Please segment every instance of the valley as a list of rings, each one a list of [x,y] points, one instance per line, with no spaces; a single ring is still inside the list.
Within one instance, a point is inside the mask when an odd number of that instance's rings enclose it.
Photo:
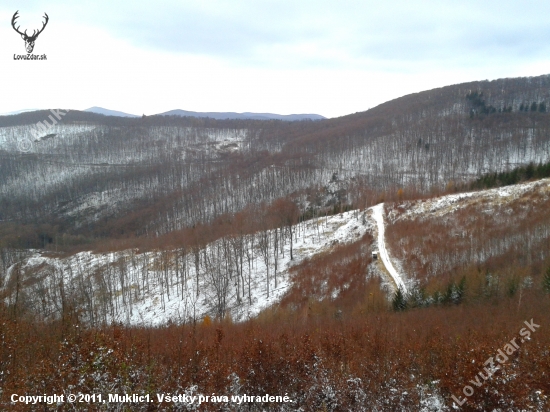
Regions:
[[[464,83],[404,96],[366,111],[331,119],[229,118],[193,117],[192,112],[136,117],[71,110],[39,139],[32,138],[37,123],[47,119],[51,111],[33,111],[0,117],[0,371],[0,390],[52,393],[170,393],[231,395],[288,394],[293,404],[226,405],[226,410],[399,410],[456,411],[464,387],[474,379],[484,361],[517,335],[524,322],[531,320],[541,326],[474,390],[462,410],[545,410],[548,406],[548,313],[550,302],[550,113],[550,75]],[[161,405],[169,410],[196,410],[192,404]],[[148,410],[146,403],[132,402],[132,410]],[[204,410],[221,410],[215,405],[203,405]],[[116,410],[115,404],[105,403],[105,410]],[[0,394],[2,408],[10,405]]]

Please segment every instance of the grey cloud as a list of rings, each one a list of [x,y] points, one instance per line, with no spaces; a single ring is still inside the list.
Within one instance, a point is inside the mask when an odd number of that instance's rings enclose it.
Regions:
[[[56,8],[62,18],[100,27],[138,46],[178,53],[200,54],[245,63],[270,65],[282,62],[289,56],[296,58],[291,64],[302,67],[324,65],[347,65],[354,62],[360,65],[364,60],[403,64],[424,61],[471,65],[476,60],[499,62],[509,59],[529,59],[547,55],[550,51],[547,39],[550,34],[550,27],[547,23],[550,5],[544,2],[486,1],[447,1],[443,0],[415,2],[407,1],[380,2],[350,1],[217,1],[197,2],[165,1],[160,3],[98,0],[69,3],[54,0],[49,7]],[[315,44],[319,54],[293,55],[295,46],[302,43]],[[30,0],[25,7],[45,7],[41,2]],[[329,56],[343,56],[341,61]]]

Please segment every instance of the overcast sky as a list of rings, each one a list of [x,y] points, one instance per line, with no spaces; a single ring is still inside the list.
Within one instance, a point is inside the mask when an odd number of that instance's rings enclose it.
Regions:
[[[533,76],[550,73],[550,1],[391,1],[238,1],[167,1],[161,2],[125,1],[27,1],[3,0],[0,4],[0,77],[1,86],[0,113],[23,109],[44,108],[85,109],[94,105],[140,115],[172,110],[295,113],[316,113],[330,118],[361,111],[403,95],[461,82],[508,77]],[[47,54],[47,61],[14,61],[14,54],[26,54],[24,42],[11,26],[11,19],[17,9],[19,13],[18,25],[30,33],[41,27],[45,11],[50,17],[49,23],[36,42],[33,54]]]

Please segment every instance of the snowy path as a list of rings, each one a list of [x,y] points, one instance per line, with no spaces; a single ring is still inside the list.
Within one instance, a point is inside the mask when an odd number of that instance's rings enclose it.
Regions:
[[[378,232],[378,245],[379,253],[384,264],[386,268],[394,280],[397,287],[401,289],[405,294],[407,291],[406,287],[400,276],[394,267],[391,262],[386,248],[385,241],[385,227],[383,213],[384,215],[384,205],[385,204],[381,203],[371,208],[373,212],[373,217],[377,224]]]

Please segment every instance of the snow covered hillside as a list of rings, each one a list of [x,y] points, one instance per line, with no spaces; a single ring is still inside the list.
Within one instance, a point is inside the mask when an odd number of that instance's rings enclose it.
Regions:
[[[459,184],[486,173],[507,171],[521,165],[550,161],[550,150],[549,75],[536,78],[506,79],[490,82],[472,82],[409,95],[380,105],[365,112],[333,119],[291,122],[275,120],[232,120],[171,116],[116,117],[70,110],[51,128],[52,112],[43,111],[0,117],[0,219],[21,222],[59,223],[59,231],[93,238],[104,237],[158,235],[214,220],[224,214],[238,213],[249,205],[289,196],[301,196],[307,191],[311,203],[319,210],[333,206],[314,200],[322,197],[328,181],[338,180],[342,185],[337,203],[364,206],[367,191],[379,192],[409,187],[423,194],[448,184]],[[49,125],[37,135],[32,131],[45,122]],[[539,109],[525,111],[526,103]]]
[[[534,194],[539,194],[546,197],[550,195],[550,179],[542,179],[536,181],[501,187],[492,189],[448,195],[431,199],[419,201],[405,202],[397,205],[389,214],[390,220],[395,221],[409,219],[435,217],[443,217],[448,214],[476,205],[483,204],[488,211],[497,206],[509,203],[522,197]]]
[[[550,178],[536,181],[482,191],[456,194],[419,201],[408,201],[389,205],[387,209],[387,241],[395,263],[400,264],[411,283],[428,281],[435,278],[450,278],[469,269],[486,277],[483,282],[497,284],[499,275],[512,277],[516,274],[525,272],[527,267],[534,265],[541,268],[547,266],[550,235]],[[543,269],[538,269],[530,275],[538,273]]]
[[[302,260],[330,250],[334,245],[357,240],[368,230],[372,230],[374,224],[358,211],[351,211],[342,214],[310,220],[296,225],[292,232],[292,261],[291,254],[290,231],[286,228],[221,239],[196,250],[179,249],[140,253],[134,250],[101,254],[83,252],[63,258],[37,252],[30,258],[9,268],[4,284],[11,292],[7,300],[14,305],[16,297],[14,292],[20,282],[18,276],[25,280],[26,287],[17,299],[24,301],[27,306],[45,318],[58,317],[65,301],[72,300],[88,323],[119,322],[137,325],[143,324],[152,325],[164,324],[169,321],[184,322],[194,319],[201,319],[206,315],[221,317],[228,313],[235,320],[244,320],[256,315],[259,311],[277,302],[289,287],[289,268]]]
[[[408,235],[401,235],[400,222],[418,220],[422,226],[430,219],[442,224],[446,222],[450,225],[442,235],[462,239],[468,243],[468,253],[477,253],[472,261],[487,259],[491,254],[484,254],[482,245],[472,252],[473,238],[449,216],[461,210],[468,211],[468,222],[475,226],[484,214],[497,214],[517,225],[525,221],[512,222],[509,217],[517,209],[514,202],[520,202],[523,212],[517,214],[517,219],[525,219],[530,209],[550,197],[550,178],[539,181],[483,191],[450,195],[427,200],[386,205],[380,204],[362,211],[356,210],[306,221],[293,226],[221,238],[200,248],[183,248],[142,252],[131,250],[101,254],[83,252],[67,257],[36,251],[33,256],[12,265],[8,270],[3,283],[8,303],[22,305],[46,319],[57,317],[70,304],[83,320],[91,324],[117,322],[136,325],[159,325],[170,321],[179,323],[202,318],[207,315],[220,318],[229,314],[237,322],[253,317],[263,309],[277,303],[291,286],[289,270],[293,265],[321,253],[329,253],[335,245],[359,240],[368,230],[376,238],[382,262],[390,276],[383,269],[379,273],[390,286],[389,291],[399,287],[406,292],[418,280],[417,267],[408,262],[418,258],[430,266],[432,277],[449,269],[444,265],[460,255],[459,250],[451,247],[450,255],[442,257],[422,248],[433,243],[426,234],[421,240],[409,241]],[[549,225],[539,225],[533,233],[527,233],[533,244],[548,238]],[[436,243],[440,250],[452,242],[446,240]],[[494,239],[484,243],[500,250]]]

